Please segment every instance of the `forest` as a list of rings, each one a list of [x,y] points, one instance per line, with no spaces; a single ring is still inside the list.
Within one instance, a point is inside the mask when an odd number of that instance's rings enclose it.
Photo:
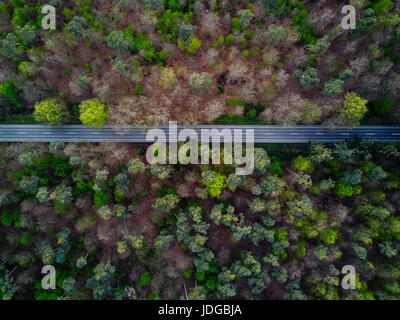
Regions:
[[[346,143],[297,145],[260,145],[255,148],[255,172],[248,176],[236,176],[235,165],[167,166],[145,164],[145,146],[119,143],[86,144],[64,143],[14,143],[1,145],[0,236],[0,299],[213,299],[398,299],[400,295],[399,251],[400,247],[400,145],[365,142],[354,139]],[[48,291],[42,288],[40,270],[45,265],[54,265],[57,271],[57,289]],[[350,265],[356,269],[356,290],[344,290],[341,285],[341,267]]]
[[[2,0],[0,6],[0,123],[43,123],[58,126],[67,123],[76,123],[99,128],[106,124],[167,124],[170,119],[186,125],[211,123],[230,124],[321,124],[330,126],[368,124],[400,124],[400,110],[398,105],[400,90],[399,55],[399,1],[382,0],[316,1],[282,0],[237,1],[217,0],[102,0],[44,1],[22,0]],[[344,30],[341,25],[342,19],[341,8],[348,4],[356,8],[356,29]],[[41,8],[46,4],[53,5],[56,11],[56,30],[43,29]]]
[[[146,162],[146,143],[10,143],[0,143],[0,299],[29,300],[229,300],[396,300],[400,298],[400,144],[363,141],[355,137],[342,143],[318,144],[261,144],[255,146],[255,171],[250,176],[235,175],[236,165],[157,165]],[[163,125],[175,120],[181,125],[217,124],[236,125],[322,125],[327,126],[400,125],[400,0],[301,1],[297,0],[1,0],[0,5],[0,124],[47,124],[57,128],[67,124],[77,124],[100,129],[107,125]],[[342,29],[342,7],[350,4],[356,8],[356,29]],[[42,266],[55,266],[57,288],[45,290],[42,285]],[[56,29],[44,29],[41,10],[46,4],[56,8]],[[344,266],[353,266],[356,271],[355,289],[345,289],[342,284]]]

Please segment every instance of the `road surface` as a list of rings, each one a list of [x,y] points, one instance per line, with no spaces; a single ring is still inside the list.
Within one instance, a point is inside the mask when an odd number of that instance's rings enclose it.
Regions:
[[[321,126],[294,126],[290,127],[278,126],[225,126],[213,125],[209,126],[199,126],[195,128],[200,141],[200,133],[202,129],[231,129],[233,134],[233,129],[242,129],[244,139],[244,131],[254,129],[255,143],[306,143],[311,141],[329,143],[344,141],[352,136],[356,135],[365,140],[372,139],[382,142],[400,142],[400,126],[362,126],[353,128],[341,127],[334,128]],[[0,142],[114,142],[151,142],[153,141],[146,141],[146,130],[133,127],[120,127],[106,126],[100,130],[87,128],[80,125],[67,125],[60,128],[55,128],[50,126],[36,125],[0,125]],[[164,131],[169,140],[168,127],[158,127]],[[178,127],[178,132],[184,128]]]

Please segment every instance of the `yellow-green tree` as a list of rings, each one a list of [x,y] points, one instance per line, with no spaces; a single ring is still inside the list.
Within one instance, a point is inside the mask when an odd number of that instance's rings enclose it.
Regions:
[[[80,106],[80,119],[82,123],[86,126],[100,129],[105,125],[108,113],[108,106],[97,99],[87,100],[82,102]]]
[[[69,116],[67,108],[65,104],[61,103],[55,98],[50,98],[35,104],[34,111],[34,116],[37,121],[52,125],[59,126],[63,123],[63,121]]]
[[[368,101],[359,97],[356,93],[352,92],[350,92],[346,94],[345,99],[343,106],[343,107],[340,111],[340,112],[348,121],[350,125],[358,125],[364,116],[364,115],[367,111],[367,109],[366,105]]]

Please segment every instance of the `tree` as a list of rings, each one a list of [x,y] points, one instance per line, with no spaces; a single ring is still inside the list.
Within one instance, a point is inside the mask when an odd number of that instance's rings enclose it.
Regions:
[[[309,155],[310,162],[314,164],[319,165],[326,161],[333,159],[331,150],[321,143],[311,143]]]
[[[112,70],[113,70],[119,73],[124,76],[124,77],[129,78],[130,74],[127,64],[119,57],[115,57],[117,58],[111,60]]]
[[[361,183],[361,179],[363,174],[363,171],[359,169],[355,169],[357,170],[350,171],[346,171],[344,174],[343,180],[348,183],[353,185],[357,185]]]
[[[55,98],[50,98],[35,104],[34,116],[37,121],[46,123],[52,125],[57,126],[61,126],[64,121],[68,118],[69,114],[67,108],[65,104],[60,102]]]
[[[150,168],[151,174],[157,176],[157,178],[161,180],[168,179],[170,176],[172,172],[171,168],[167,167],[169,166],[159,165],[151,165]]]
[[[67,205],[71,204],[73,199],[72,194],[72,188],[63,184],[58,186],[57,186],[55,191],[52,193],[52,197],[55,199],[55,203],[62,205]]]
[[[189,41],[188,45],[185,45],[185,44],[182,40],[178,39],[178,45],[181,50],[185,50],[189,53],[192,54],[196,53],[198,49],[202,46],[202,41],[197,38],[193,36],[189,39]]]
[[[266,202],[258,198],[256,198],[252,201],[249,201],[248,203],[250,211],[250,212],[255,213],[262,212],[266,210]]]
[[[20,182],[19,183],[19,188],[24,191],[24,192],[33,194],[36,193],[39,181],[39,177],[35,176],[23,176]]]
[[[287,202],[287,205],[289,209],[289,213],[301,217],[305,216],[309,216],[313,211],[313,205],[311,201],[307,196],[308,195],[303,195],[299,200],[295,200]]]
[[[66,25],[64,30],[67,32],[72,34],[78,37],[83,35],[84,29],[84,28],[86,24],[86,20],[84,17],[78,16],[74,16],[72,20],[67,24]]]
[[[363,99],[358,96],[357,95],[357,94],[353,92],[350,92],[346,94],[344,104],[343,102],[343,107],[340,111],[341,114],[348,120],[349,124],[354,125],[358,125],[368,110],[366,106],[368,100]]]
[[[350,69],[346,69],[344,70],[339,73],[337,77],[345,83],[353,77],[353,71]]]
[[[19,44],[17,40],[17,37],[12,33],[8,33],[6,37],[0,40],[0,45],[1,47],[0,54],[10,58],[14,58],[20,55],[22,53],[19,49]]]
[[[330,46],[329,36],[327,35],[326,35],[322,38],[317,40],[315,44],[310,46],[310,52],[314,54],[317,54],[324,53]]]
[[[202,72],[204,73],[195,73],[191,74],[189,81],[189,84],[193,91],[197,93],[201,93],[208,89],[212,84],[213,82],[212,76],[208,73],[206,72]]]
[[[70,295],[74,293],[76,291],[75,284],[76,281],[71,277],[68,277],[63,281],[62,288],[65,292],[66,294]]]
[[[109,263],[105,264],[101,261],[94,269],[94,275],[88,279],[87,283],[87,287],[93,290],[93,294],[95,299],[100,300],[105,295],[112,295],[112,278],[115,271],[115,267]]]
[[[23,61],[18,65],[18,69],[20,73],[28,77],[34,76],[37,73],[38,69],[34,63],[27,61]]]
[[[250,24],[255,15],[254,14],[251,10],[247,9],[243,10],[240,10],[238,13],[240,26],[242,30],[246,29]]]
[[[108,113],[108,106],[101,102],[97,99],[93,99],[84,101],[80,105],[80,119],[85,126],[90,127],[101,129],[105,124],[107,119]]]
[[[24,42],[28,43],[29,44],[33,43],[36,37],[36,30],[34,26],[31,25],[33,24],[27,23],[24,26],[24,27],[17,26],[16,31],[17,36]]]
[[[47,187],[40,187],[37,192],[36,197],[40,203],[42,203],[46,202],[50,200],[50,196],[48,192]]]
[[[221,174],[217,172],[210,171],[206,171],[202,173],[203,180],[203,184],[207,187],[208,192],[212,198],[219,198],[222,191],[226,186],[226,176]]]
[[[90,87],[90,84],[92,80],[92,78],[85,75],[79,75],[77,78],[78,85],[81,89],[86,90]]]
[[[272,45],[273,46],[277,46],[285,36],[286,32],[284,27],[273,24],[269,26],[267,31],[265,32],[265,36],[268,44]]]
[[[162,212],[168,212],[173,209],[177,205],[180,200],[178,196],[176,195],[168,195],[162,198],[158,198],[153,206],[156,210],[157,209]]]
[[[81,269],[85,266],[87,265],[87,261],[85,257],[81,256],[82,257],[79,257],[76,263],[76,267],[79,269]]]
[[[107,220],[112,219],[110,218],[114,215],[109,207],[110,206],[105,205],[106,206],[102,206],[98,211],[98,213],[102,219]]]
[[[307,88],[311,88],[318,84],[320,81],[318,74],[316,69],[311,67],[306,67],[304,71],[300,70],[298,70],[294,73],[293,77],[299,82],[302,87]]]
[[[172,235],[170,235],[166,232],[162,232],[154,241],[154,246],[156,249],[162,251],[160,250],[168,249],[170,245],[170,243],[174,240],[174,236]]]
[[[315,257],[316,258],[320,261],[326,260],[328,257],[328,248],[325,246],[321,244],[315,248],[313,252]]]
[[[163,0],[144,0],[146,8],[149,8],[158,11],[162,11],[164,8]]]
[[[380,15],[385,13],[392,9],[393,5],[393,2],[390,0],[377,0],[379,1],[375,1],[372,5],[372,8],[376,14]]]
[[[3,300],[11,300],[13,296],[18,289],[19,288],[16,284],[10,272],[6,269],[5,265],[1,264],[0,267],[0,299]]]
[[[299,155],[299,156],[293,159],[292,164],[295,169],[308,173],[312,173],[314,168],[310,160],[309,160],[301,155]]]
[[[117,31],[113,31],[106,37],[107,46],[111,49],[118,52],[128,52],[133,42],[126,38],[124,32],[123,32],[119,30]]]
[[[229,175],[226,181],[228,186],[230,190],[234,192],[238,186],[241,186],[246,184],[246,180],[245,176],[237,176],[237,175],[233,173]]]
[[[135,159],[131,159],[128,164],[128,172],[133,175],[135,175],[141,172],[144,172],[145,170],[145,164],[137,158],[133,158]]]
[[[20,165],[21,164],[23,166],[32,166],[33,164],[33,160],[38,156],[37,153],[38,152],[33,151],[31,152],[25,152],[19,155],[18,160]]]
[[[335,97],[343,92],[344,81],[340,79],[335,78],[331,78],[324,84],[324,88],[322,93],[327,96],[334,97]]]
[[[50,243],[46,242],[42,242],[41,250],[42,256],[42,260],[45,265],[50,265],[54,263],[55,259],[55,252],[52,247]]]
[[[117,243],[117,251],[119,254],[123,254],[126,251],[127,247],[127,243],[123,241],[121,241]]]
[[[254,151],[254,164],[255,170],[258,175],[264,174],[266,171],[271,162],[268,156],[268,154],[264,149],[260,148],[255,148]]]
[[[191,37],[193,37],[193,36],[197,29],[198,28],[190,24],[183,23],[180,25],[179,32],[179,40],[181,40],[185,46],[189,46],[190,45]]]
[[[121,173],[116,176],[113,179],[117,186],[118,190],[122,192],[123,193],[127,193],[128,191],[128,186],[130,182],[129,177],[128,175],[124,173]]]

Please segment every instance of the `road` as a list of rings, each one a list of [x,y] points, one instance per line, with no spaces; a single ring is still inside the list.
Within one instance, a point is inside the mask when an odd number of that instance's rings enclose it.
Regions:
[[[305,143],[311,141],[329,143],[344,141],[352,136],[357,135],[365,140],[372,139],[382,142],[400,142],[400,126],[362,126],[353,128],[341,127],[334,128],[321,126],[295,126],[291,127],[277,126],[223,126],[214,125],[210,126],[199,126],[195,129],[199,136],[202,129],[233,129],[243,129],[243,137],[246,129],[254,129],[255,143]],[[102,130],[90,129],[80,125],[66,125],[61,128],[39,125],[0,125],[0,142],[112,142],[146,142],[146,132],[135,127],[121,127],[105,126]],[[158,127],[164,130],[167,139],[169,138],[168,127]],[[182,127],[178,127],[178,132],[182,131]]]

